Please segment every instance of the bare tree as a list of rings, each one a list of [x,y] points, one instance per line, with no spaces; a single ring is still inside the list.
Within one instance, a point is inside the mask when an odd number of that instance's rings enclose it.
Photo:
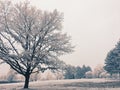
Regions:
[[[40,71],[44,71],[48,69],[55,69],[59,68],[60,64],[57,62],[60,62],[58,58],[61,54],[62,55],[66,53],[69,53],[73,51],[73,48],[70,43],[70,37],[66,35],[68,34],[63,34],[61,31],[62,26],[63,14],[60,13],[56,10],[52,11],[54,12],[49,12],[45,11],[43,12],[40,10],[32,6],[27,2],[22,3],[18,4],[13,4],[9,1],[10,2],[2,2],[1,0],[0,5],[0,59],[1,59],[5,62],[11,66],[11,68],[18,72],[18,73],[23,75],[25,78],[25,83],[24,88],[28,88],[29,84],[29,79],[31,74]]]

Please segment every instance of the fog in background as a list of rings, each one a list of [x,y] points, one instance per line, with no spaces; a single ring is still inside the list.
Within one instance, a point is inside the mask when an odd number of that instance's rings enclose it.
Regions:
[[[61,31],[68,33],[68,35],[71,35],[72,39],[71,41],[72,43],[75,47],[75,51],[71,54],[65,55],[60,58],[68,64],[69,64],[77,66],[77,65],[82,66],[83,64],[88,65],[93,68],[99,64],[104,64],[104,61],[108,52],[113,48],[118,41],[120,37],[120,0],[29,0],[33,6],[35,6],[41,9],[42,10],[46,10],[51,11],[55,9],[56,9],[60,12],[63,12],[64,14],[63,30]],[[3,72],[5,73],[4,69],[8,67],[4,65],[3,64],[0,68],[2,68]],[[11,1],[17,2],[22,1],[20,0],[13,0]],[[0,72],[1,74],[2,72],[0,70]]]

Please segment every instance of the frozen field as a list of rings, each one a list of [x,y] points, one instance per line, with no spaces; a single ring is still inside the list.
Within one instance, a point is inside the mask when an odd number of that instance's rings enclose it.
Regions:
[[[101,79],[76,79],[72,80],[54,80],[44,81],[30,82],[30,86],[29,89],[22,89],[23,85],[23,83],[19,83],[5,84],[0,84],[0,90],[120,90],[120,82],[118,81],[113,80]]]

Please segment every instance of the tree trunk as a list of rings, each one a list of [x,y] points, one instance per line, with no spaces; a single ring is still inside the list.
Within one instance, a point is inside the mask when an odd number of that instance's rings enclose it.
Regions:
[[[26,74],[25,77],[25,81],[24,88],[28,88],[29,86],[29,82],[30,74]]]
[[[110,73],[110,78],[112,78],[112,73]]]
[[[120,81],[120,71],[118,74],[118,78]]]

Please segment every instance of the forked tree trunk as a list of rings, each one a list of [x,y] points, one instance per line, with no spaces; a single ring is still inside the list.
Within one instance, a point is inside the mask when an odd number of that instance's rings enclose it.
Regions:
[[[28,88],[29,86],[29,82],[30,74],[26,74],[25,77],[25,81],[24,88]]]

